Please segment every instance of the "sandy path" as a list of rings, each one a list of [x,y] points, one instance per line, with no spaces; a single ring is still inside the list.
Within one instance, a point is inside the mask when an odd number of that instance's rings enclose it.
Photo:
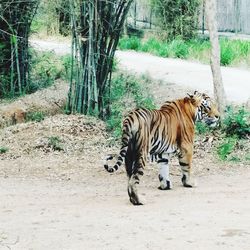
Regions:
[[[210,67],[211,66],[185,60],[167,58],[163,58],[151,55],[147,53],[140,53],[132,51],[117,51],[116,54],[121,67],[137,74],[148,74],[152,79],[161,80],[167,83],[173,83],[178,85],[203,91],[212,94],[213,92],[212,76]],[[244,103],[250,100],[250,71],[231,67],[221,67],[224,86],[228,101],[238,104]],[[70,45],[66,43],[61,43],[50,41],[32,40],[32,44],[36,49],[43,50],[51,50],[60,55],[70,53]]]
[[[250,199],[249,192],[250,173],[245,171],[238,174],[234,174],[199,177],[199,187],[192,189],[184,189],[178,183],[172,191],[161,191],[152,186],[143,187],[142,192],[146,194],[147,204],[136,208],[128,203],[126,191],[126,179],[124,175],[102,176],[96,176],[95,182],[91,179],[88,186],[86,182],[52,181],[29,179],[24,180],[12,178],[0,179],[0,249],[51,249],[55,250],[82,249],[167,249],[175,250],[182,249],[205,249],[209,250],[234,249],[248,250],[250,245]]]

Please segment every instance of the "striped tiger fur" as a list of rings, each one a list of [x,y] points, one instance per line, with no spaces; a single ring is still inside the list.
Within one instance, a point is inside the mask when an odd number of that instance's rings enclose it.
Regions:
[[[214,126],[218,123],[219,117],[219,112],[209,96],[195,91],[193,95],[189,95],[182,99],[172,101],[168,101],[163,104],[160,109],[156,109],[152,110],[141,108],[136,109],[129,113],[123,122],[122,135],[122,146],[115,166],[109,166],[108,163],[114,156],[109,156],[104,166],[107,171],[111,173],[116,171],[122,164],[125,158],[125,165],[127,173],[129,179],[128,184],[128,193],[131,203],[135,205],[142,205],[137,192],[137,186],[143,173],[146,162],[149,158],[156,158],[159,165],[159,177],[160,185],[159,189],[163,190],[172,189],[172,184],[169,177],[169,154],[179,151],[178,155],[182,173],[182,182],[184,187],[192,187],[191,178],[191,166],[193,154],[193,147],[195,128],[195,121],[200,120],[204,120],[209,126]]]

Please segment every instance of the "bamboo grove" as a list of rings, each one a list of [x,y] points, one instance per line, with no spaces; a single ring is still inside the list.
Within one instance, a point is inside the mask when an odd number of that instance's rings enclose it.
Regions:
[[[11,1],[7,0],[2,0],[0,3],[0,48],[1,52],[0,57],[0,97],[7,96],[11,97],[25,93],[29,87],[29,53],[28,40],[31,24],[38,5],[38,0],[15,0]]]
[[[124,23],[126,15],[133,0],[80,0],[82,1],[71,0],[70,10],[72,27],[72,64],[70,86],[68,97],[68,103],[67,108],[68,112],[73,113],[77,112],[87,114],[98,114],[102,119],[109,114],[109,96],[114,55]]]

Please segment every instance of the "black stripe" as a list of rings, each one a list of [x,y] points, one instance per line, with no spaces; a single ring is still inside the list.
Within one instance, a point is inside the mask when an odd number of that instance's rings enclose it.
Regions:
[[[105,159],[108,160],[112,160],[114,158],[112,157],[114,156],[110,155]]]
[[[168,163],[170,161],[168,159],[164,158],[161,159],[156,162],[159,163],[165,162]]]
[[[126,156],[126,150],[123,149],[120,153],[121,156],[124,157]]]
[[[155,152],[155,151],[159,146],[159,145],[161,142],[160,141],[151,149],[150,154],[156,153]]]
[[[178,111],[179,114],[182,114],[182,112],[176,102],[173,102],[173,103],[176,107]]]
[[[123,161],[123,159],[120,155],[118,158],[118,161]]]
[[[183,162],[179,162],[180,166],[189,166],[189,164]]]

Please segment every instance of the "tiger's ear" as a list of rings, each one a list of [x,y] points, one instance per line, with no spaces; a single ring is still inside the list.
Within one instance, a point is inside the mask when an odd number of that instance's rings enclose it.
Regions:
[[[210,98],[207,94],[203,93],[202,96],[203,100],[204,99]]]
[[[195,94],[191,95],[188,94],[191,99],[191,103],[195,106],[199,106],[201,104],[202,96],[198,91],[194,91],[194,93]]]
[[[189,100],[192,104],[192,105],[197,106],[196,101],[197,103],[196,96],[192,95],[187,93]]]
[[[195,97],[198,93],[199,93],[196,89],[193,94],[188,94],[187,92],[187,94],[191,99]]]

